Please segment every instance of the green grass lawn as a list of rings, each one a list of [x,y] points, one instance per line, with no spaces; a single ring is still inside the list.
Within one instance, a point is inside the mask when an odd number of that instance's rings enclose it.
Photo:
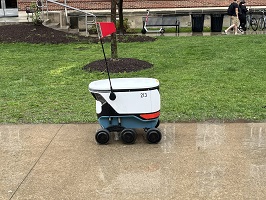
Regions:
[[[218,120],[234,121],[238,120],[259,121],[265,121],[266,117],[266,58],[265,54],[266,44],[266,35],[252,35],[230,36],[223,35],[207,37],[200,36],[190,37],[159,37],[156,42],[136,43],[118,43],[118,49],[119,57],[132,57],[152,63],[155,67],[142,71],[129,73],[111,74],[111,77],[151,77],[156,78],[160,81],[161,103],[161,122],[193,121]],[[95,102],[88,90],[88,85],[91,81],[108,78],[106,73],[82,71],[82,67],[91,62],[103,58],[100,44],[37,45],[20,43],[1,44],[0,69],[0,114],[0,123],[81,123],[96,122]],[[110,57],[110,43],[105,43],[106,57]]]

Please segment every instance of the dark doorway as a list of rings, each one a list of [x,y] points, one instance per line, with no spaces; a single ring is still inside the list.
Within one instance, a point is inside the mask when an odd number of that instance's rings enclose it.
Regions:
[[[0,0],[0,17],[9,17],[18,16],[18,11],[17,0]]]

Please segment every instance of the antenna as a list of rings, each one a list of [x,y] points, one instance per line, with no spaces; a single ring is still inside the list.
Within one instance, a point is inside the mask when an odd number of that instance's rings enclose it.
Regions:
[[[96,24],[98,35],[99,38],[101,43],[102,49],[104,56],[106,67],[108,75],[109,82],[110,86],[110,92],[109,99],[113,101],[114,100],[116,99],[116,96],[113,90],[111,82],[109,70],[107,61],[104,49],[102,38],[106,36],[116,32],[115,24],[112,22],[98,22]]]
[[[110,77],[109,69],[105,53],[103,44],[102,39],[103,38],[100,38],[101,46],[102,46],[102,50],[104,55],[105,63],[108,75],[109,82],[110,86],[110,90],[111,92],[109,96],[109,99],[113,101],[114,100],[116,99],[116,96],[114,92],[113,91],[113,90]]]

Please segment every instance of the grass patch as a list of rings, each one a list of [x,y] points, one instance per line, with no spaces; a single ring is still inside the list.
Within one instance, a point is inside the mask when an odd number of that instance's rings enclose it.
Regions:
[[[266,59],[264,52],[266,45],[266,35],[243,35],[241,36],[183,37],[158,37],[158,41],[143,43],[118,43],[118,49],[119,57],[130,57],[147,61],[154,64],[153,68],[137,72],[127,73],[111,74],[111,77],[151,77],[156,78],[160,81],[161,103],[161,121],[165,122],[219,120],[234,121],[238,120],[265,121],[266,117]],[[103,58],[101,47],[97,44],[37,45],[20,43],[1,44],[0,71],[1,80],[0,85],[0,123],[85,123],[97,121],[95,110],[95,102],[88,90],[88,85],[91,81],[107,78],[107,74],[98,72],[85,72],[81,68],[91,62]],[[107,57],[110,57],[110,43],[105,44]]]

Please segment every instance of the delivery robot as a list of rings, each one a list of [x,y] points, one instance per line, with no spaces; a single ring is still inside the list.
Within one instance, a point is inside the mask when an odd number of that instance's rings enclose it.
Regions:
[[[107,79],[94,81],[89,84],[89,90],[95,99],[96,101],[96,112],[101,129],[96,132],[95,138],[98,144],[106,144],[110,141],[110,132],[118,132],[119,137],[125,144],[132,144],[135,142],[137,134],[136,129],[144,129],[146,140],[150,143],[158,143],[161,139],[162,136],[160,130],[156,128],[159,126],[160,104],[159,81],[153,78],[115,78],[111,79]]]

